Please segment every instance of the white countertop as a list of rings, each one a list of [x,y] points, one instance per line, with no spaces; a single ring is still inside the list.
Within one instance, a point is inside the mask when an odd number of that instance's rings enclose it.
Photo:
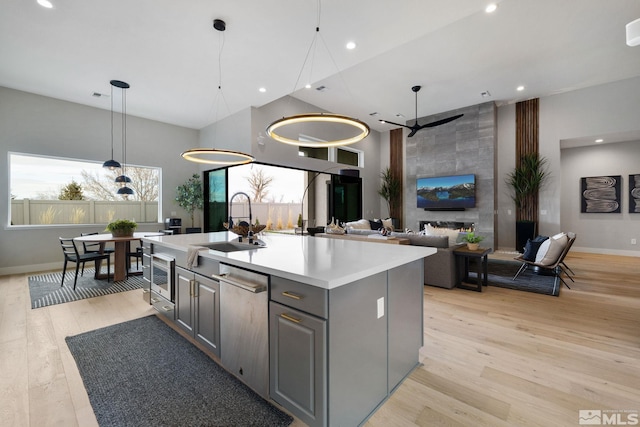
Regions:
[[[436,253],[436,248],[402,245],[389,245],[373,242],[342,240],[308,236],[267,233],[261,233],[258,237],[265,243],[267,247],[227,253],[207,249],[199,250],[199,256],[209,258],[261,272],[278,276],[327,289],[331,289],[408,263]],[[237,235],[227,232],[186,234],[151,237],[144,237],[143,240],[187,252],[189,247],[208,243],[235,240]]]

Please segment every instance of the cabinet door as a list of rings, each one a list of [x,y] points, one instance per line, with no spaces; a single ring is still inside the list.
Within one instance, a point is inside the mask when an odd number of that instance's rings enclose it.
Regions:
[[[193,291],[192,282],[194,278],[194,273],[180,267],[176,267],[175,270],[175,320],[177,325],[193,336],[194,332],[194,316]]]
[[[326,420],[326,321],[274,302],[270,302],[270,397],[282,405],[310,426],[325,426]]]
[[[219,357],[220,355],[220,347],[219,343],[220,331],[219,319],[220,307],[220,291],[218,282],[200,275],[195,275],[195,297],[194,301],[195,307],[195,338],[198,341]]]

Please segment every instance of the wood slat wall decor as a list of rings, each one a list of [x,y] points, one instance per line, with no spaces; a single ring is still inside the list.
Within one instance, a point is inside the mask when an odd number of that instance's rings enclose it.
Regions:
[[[538,153],[539,131],[539,98],[529,100],[516,103],[516,161],[518,165],[521,157],[526,154],[533,153]]]
[[[403,132],[401,128],[390,130],[390,168],[393,175],[395,177],[400,181],[400,198],[398,204],[390,215],[392,217],[399,218],[400,224],[400,228],[404,228],[403,221],[403,193],[404,195],[403,186],[403,178],[404,174],[403,169]]]
[[[529,100],[516,103],[516,166],[520,166],[520,161],[523,155],[539,152],[539,98]],[[529,220],[538,223],[538,195],[535,194],[525,203],[520,208],[516,208],[516,221]]]

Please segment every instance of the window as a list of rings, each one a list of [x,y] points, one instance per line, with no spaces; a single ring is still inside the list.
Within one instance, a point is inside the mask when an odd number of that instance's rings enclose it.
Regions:
[[[126,175],[133,181],[127,185],[134,190],[134,194],[129,196],[116,194],[120,184],[115,183],[115,178],[122,174],[120,168],[113,171],[102,168],[102,163],[91,161],[40,156],[18,153],[9,153],[10,225],[17,226],[74,224],[105,224],[116,218],[127,218],[141,223],[158,221],[160,209],[160,184],[161,168],[126,165]]]
[[[320,159],[347,165],[359,167],[364,167],[364,152],[360,150],[344,146],[339,147],[298,147],[298,156]],[[319,139],[307,136],[299,135],[299,141],[322,142]]]

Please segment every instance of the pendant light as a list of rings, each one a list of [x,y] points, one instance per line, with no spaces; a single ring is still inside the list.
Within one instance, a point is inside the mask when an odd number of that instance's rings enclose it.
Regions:
[[[111,158],[103,163],[103,167],[108,169],[113,170],[117,169],[121,167],[121,165],[118,161],[114,160],[114,119],[113,96],[113,81],[111,81],[111,98],[110,96],[111,103]]]
[[[331,147],[342,146],[352,144],[360,141],[367,137],[370,132],[369,126],[365,123],[357,119],[342,115],[327,113],[310,113],[289,116],[276,120],[269,125],[266,129],[267,134],[273,139],[279,142],[291,145],[306,147]],[[278,129],[299,124],[301,123],[320,124],[330,123],[343,125],[355,129],[357,133],[353,136],[347,138],[319,141],[301,141],[297,139],[293,139],[276,132]],[[315,34],[307,53],[300,72],[294,86],[292,93],[296,90],[301,76],[303,72],[311,51],[314,50],[314,58],[317,47],[318,36],[323,43],[334,65],[335,63],[320,33],[320,0],[318,0],[317,24],[315,30]]]
[[[228,166],[246,164],[255,161],[254,157],[248,154],[236,151],[214,148],[193,148],[185,151],[181,153],[181,157],[189,161],[206,164],[221,165]],[[217,122],[218,106],[220,99],[226,104],[222,90],[222,79],[221,58],[224,41],[224,32],[226,29],[226,22],[220,19],[213,20],[213,26],[220,34],[221,41],[218,54],[219,78],[218,91],[215,98],[214,104],[216,104],[216,115],[215,122]]]
[[[111,80],[110,83],[112,87],[112,106],[113,104],[113,87],[121,88],[121,100],[122,108],[121,113],[122,117],[121,124],[121,133],[122,151],[123,159],[121,167],[121,175],[115,178],[115,182],[120,184],[122,186],[117,190],[117,194],[125,196],[134,194],[133,190],[126,185],[132,181],[126,174],[126,98],[126,89],[130,88],[129,84],[123,81],[115,80]],[[113,106],[112,108],[112,141],[113,139]]]

